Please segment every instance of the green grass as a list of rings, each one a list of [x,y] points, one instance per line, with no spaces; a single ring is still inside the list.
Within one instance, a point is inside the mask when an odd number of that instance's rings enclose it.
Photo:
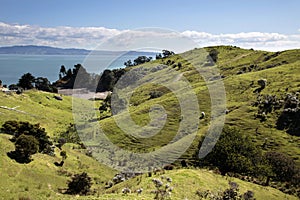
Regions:
[[[27,113],[19,113],[15,111],[0,109],[0,124],[2,124],[8,120],[13,120],[28,121],[32,123],[40,123],[40,125],[46,129],[47,133],[51,136],[55,136],[59,133],[65,131],[68,124],[72,122],[72,101],[71,97],[64,97],[62,101],[55,100],[53,97],[55,95],[48,93],[39,91],[31,90],[32,91],[27,91],[20,95],[14,94],[9,95],[9,94],[0,93],[0,106],[6,106],[12,108],[18,106],[17,110],[21,110]]]
[[[57,147],[55,151],[56,156],[53,157],[40,153],[33,155],[33,161],[28,164],[20,164],[8,157],[6,153],[15,149],[13,143],[9,141],[10,135],[0,134],[0,199],[17,199],[20,197],[28,197],[32,199],[61,199],[59,198],[73,199],[73,196],[63,195],[59,192],[58,188],[66,188],[68,179],[70,181],[70,175],[77,173],[86,172],[91,176],[94,184],[94,188],[99,192],[103,191],[104,182],[109,181],[116,171],[100,163],[94,159],[85,155],[86,150],[78,149],[78,145],[66,144],[61,148],[67,152],[67,158],[63,167],[56,167],[53,162],[60,162],[61,158],[59,155],[60,151]],[[13,107],[20,106],[16,109],[26,112],[26,114],[4,109],[0,109],[0,123],[2,124],[8,120],[15,120],[28,121],[31,123],[39,123],[53,139],[59,135],[59,133],[66,131],[68,124],[73,123],[72,108],[72,97],[63,96],[63,101],[58,101],[53,98],[53,94],[33,90],[27,91],[21,95],[12,94],[8,95],[0,92],[0,106]],[[91,103],[76,99],[76,101],[86,104]]]
[[[276,122],[279,112],[268,114],[266,122],[261,122],[255,118],[258,108],[251,105],[256,101],[257,95],[253,91],[259,87],[256,81],[262,78],[267,79],[268,85],[260,94],[269,94],[276,95],[283,98],[286,94],[286,88],[289,88],[288,92],[293,92],[300,91],[299,77],[300,71],[300,67],[299,50],[292,50],[283,52],[278,55],[271,52],[248,50],[235,47],[223,46],[205,48],[208,50],[214,48],[219,52],[218,57],[217,66],[220,74],[225,75],[223,81],[226,92],[226,107],[230,112],[226,116],[226,125],[235,126],[245,134],[249,135],[259,147],[267,138],[270,143],[268,150],[276,150],[286,153],[294,158],[298,163],[300,162],[299,137],[292,136],[282,131],[276,129]],[[100,125],[110,140],[119,147],[133,151],[151,151],[169,143],[177,133],[182,112],[178,103],[176,92],[180,92],[185,96],[186,88],[182,90],[182,86],[184,79],[191,84],[192,90],[197,96],[200,111],[206,112],[206,118],[199,121],[198,136],[205,134],[207,129],[212,122],[210,119],[211,113],[211,102],[207,85],[212,84],[212,81],[204,82],[202,75],[195,69],[200,67],[202,74],[214,76],[213,67],[201,67],[203,49],[195,49],[183,54],[175,55],[171,57],[154,61],[134,68],[141,68],[146,75],[141,80],[136,89],[126,88],[125,93],[133,92],[129,103],[130,105],[129,110],[130,116],[135,124],[141,126],[146,126],[150,121],[149,110],[152,106],[157,105],[163,106],[167,114],[167,119],[165,124],[162,128],[155,136],[145,139],[137,137],[140,134],[139,129],[131,129],[127,132],[123,130],[115,123],[115,119],[111,117],[100,121]],[[165,64],[168,60],[175,61],[173,65],[155,72],[151,72],[151,69],[159,64]],[[191,158],[197,151],[197,141],[194,141],[192,146],[184,155],[184,157]],[[152,91],[163,91],[164,93],[161,97],[153,99],[149,99],[149,93]],[[238,75],[237,72],[243,68],[243,67],[257,64],[257,68]],[[129,120],[128,116],[122,113],[117,116],[125,121]],[[178,62],[182,62],[182,68],[174,67]],[[148,84],[156,80],[164,84]],[[174,87],[176,91],[171,91],[166,88]],[[192,127],[185,127],[186,133]],[[190,99],[187,94],[185,99]],[[271,58],[266,60],[267,55]]]
[[[201,169],[180,169],[176,170],[169,171],[164,174],[157,174],[150,177],[146,174],[139,177],[134,178],[130,180],[117,185],[109,189],[106,193],[115,193],[113,194],[108,194],[103,199],[107,198],[110,199],[119,199],[121,196],[121,199],[153,199],[154,195],[155,194],[151,194],[151,191],[155,190],[154,184],[152,183],[152,179],[155,178],[161,179],[161,176],[170,177],[172,178],[172,182],[170,185],[175,188],[173,193],[172,191],[172,199],[200,199],[196,194],[197,190],[203,191],[208,190],[215,192],[219,191],[223,191],[228,188],[229,188],[228,183],[229,181],[233,181],[239,184],[240,188],[240,193],[243,193],[249,190],[253,191],[256,199],[297,199],[295,196],[287,195],[273,188],[269,187],[265,187],[250,183],[242,181],[238,179],[214,174],[212,171],[205,170]],[[138,197],[136,193],[127,195],[128,196],[122,196],[121,192],[124,187],[127,187],[131,189],[131,191],[135,191],[140,188],[143,188],[143,193]],[[163,181],[164,183],[167,181]]]
[[[55,161],[60,162],[61,158],[59,155],[59,150],[56,148],[56,156],[52,157],[44,154],[36,154],[32,157],[34,160],[28,164],[20,164],[15,161],[10,159],[5,153],[14,150],[14,145],[8,140],[11,136],[4,134],[0,134],[0,141],[1,148],[0,155],[1,159],[0,166],[0,199],[16,199],[20,197],[28,197],[32,199],[51,199],[68,198],[68,195],[62,195],[58,189],[66,188],[68,179],[70,181],[70,175],[76,173],[87,172],[90,177],[91,175],[94,185],[94,187],[98,192],[103,191],[103,186],[106,181],[110,180],[115,172],[91,158],[85,155],[83,150],[77,149],[73,149],[73,145],[68,144],[62,147],[67,153],[67,158],[63,167],[58,167],[53,164]]]

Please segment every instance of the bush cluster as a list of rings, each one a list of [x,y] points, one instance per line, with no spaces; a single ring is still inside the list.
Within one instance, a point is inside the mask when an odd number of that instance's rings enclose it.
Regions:
[[[239,189],[239,185],[235,182],[229,182],[229,188],[223,191],[221,191],[213,192],[209,190],[203,191],[198,190],[196,191],[196,195],[201,199],[220,200],[255,200],[253,192],[248,190],[248,191],[242,194],[240,194]]]
[[[204,158],[200,160],[201,165],[204,166],[217,167],[222,175],[231,174],[238,176],[246,176],[255,177],[265,181],[263,184],[269,185],[270,180],[288,183],[288,188],[295,188],[299,187],[299,179],[298,181],[294,178],[299,176],[299,169],[293,159],[283,153],[277,152],[269,152],[263,153],[261,149],[254,145],[250,138],[243,135],[237,129],[226,127],[211,152]]]
[[[54,151],[52,147],[52,143],[49,138],[44,128],[43,128],[38,124],[32,124],[28,122],[11,120],[13,121],[7,121],[2,125],[1,132],[14,136],[10,139],[15,145],[15,151],[9,152],[8,155],[12,158],[21,163],[27,163],[31,161],[31,155],[32,155],[38,152],[43,153],[50,155],[54,155]]]
[[[87,173],[84,172],[80,174],[75,174],[72,178],[68,183],[68,187],[66,193],[69,194],[73,195],[77,194],[82,195],[87,195],[90,191],[92,185],[92,181],[90,177],[89,177]]]

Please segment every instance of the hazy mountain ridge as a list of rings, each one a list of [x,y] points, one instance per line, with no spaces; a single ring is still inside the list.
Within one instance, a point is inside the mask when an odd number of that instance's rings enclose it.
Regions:
[[[68,49],[54,47],[46,46],[39,46],[31,45],[27,45],[25,46],[14,46],[0,47],[0,54],[18,54],[37,55],[86,55],[90,53],[92,51],[84,49],[66,48]]]
[[[128,51],[130,52],[124,51],[110,51],[94,50],[96,51],[84,49],[70,48],[62,48],[47,46],[27,45],[21,45],[19,46],[10,46],[0,47],[0,54],[9,54],[30,55],[87,55],[91,53],[91,52],[103,55],[120,54],[126,53],[127,54],[133,54],[133,55],[137,53],[139,54],[144,53],[148,54],[152,52],[146,52]]]

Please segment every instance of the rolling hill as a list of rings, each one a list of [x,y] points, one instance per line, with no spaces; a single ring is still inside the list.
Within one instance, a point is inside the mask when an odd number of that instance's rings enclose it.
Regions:
[[[285,99],[288,94],[296,95],[300,90],[299,80],[300,68],[300,50],[292,50],[280,52],[271,52],[250,50],[229,46],[218,46],[205,48],[206,55],[202,49],[196,49],[183,53],[160,59],[130,68],[129,78],[123,80],[122,84],[115,86],[120,89],[119,98],[131,94],[128,104],[129,114],[135,124],[146,129],[138,129],[129,122],[127,113],[121,108],[114,111],[118,114],[112,118],[109,110],[100,114],[97,109],[102,102],[73,99],[64,95],[62,101],[55,100],[52,94],[35,90],[27,91],[21,95],[0,93],[0,106],[4,106],[18,110],[0,109],[0,123],[10,120],[30,121],[32,123],[39,123],[44,128],[53,140],[71,124],[74,116],[81,138],[87,147],[96,148],[92,156],[103,162],[98,162],[86,155],[86,150],[80,148],[74,144],[67,144],[62,147],[67,153],[68,157],[65,164],[61,169],[52,163],[61,159],[57,148],[55,157],[48,156],[43,154],[34,154],[32,163],[26,164],[20,164],[7,157],[6,153],[14,149],[13,143],[9,141],[10,135],[0,134],[1,149],[0,154],[0,198],[5,199],[27,198],[32,199],[73,199],[74,196],[64,195],[59,192],[59,188],[65,188],[71,174],[79,173],[85,171],[91,176],[94,184],[92,188],[96,190],[96,194],[86,197],[76,197],[82,199],[90,198],[97,199],[153,199],[155,195],[150,192],[155,189],[151,180],[162,175],[171,177],[173,186],[172,199],[197,199],[196,190],[209,190],[214,191],[227,189],[229,180],[236,182],[240,185],[241,193],[251,189],[257,199],[297,199],[297,197],[285,194],[273,188],[260,186],[237,179],[216,174],[209,170],[196,168],[171,170],[161,174],[153,174],[151,178],[146,174],[130,179],[105,190],[105,183],[111,180],[116,171],[100,163],[118,168],[121,164],[114,162],[113,158],[119,160],[127,167],[143,167],[142,163],[131,162],[134,153],[123,155],[121,149],[144,155],[166,147],[167,159],[176,160],[173,164],[179,168],[181,159],[187,160],[190,165],[198,165],[197,155],[200,140],[220,118],[218,115],[214,116],[214,111],[219,110],[225,113],[225,125],[238,128],[244,134],[250,137],[256,146],[266,151],[279,151],[291,156],[299,166],[300,162],[299,136],[288,133],[288,127],[282,130],[278,128],[277,123],[284,110],[283,106],[270,112],[265,113],[265,121],[258,117],[261,107],[259,101],[264,101],[267,95],[278,97],[278,101]],[[221,95],[209,90],[211,86],[221,80],[225,89],[226,98],[225,104]],[[143,192],[140,197],[136,194],[122,195],[122,190],[125,186],[134,191],[143,187]],[[203,59],[212,51],[218,52],[215,64],[209,59]],[[95,127],[100,124],[106,137],[97,134]],[[260,87],[258,80],[266,80],[266,85],[260,92],[256,92]],[[106,138],[114,144],[114,148],[107,148]],[[181,156],[181,146],[188,146]],[[198,119],[201,112],[205,113],[204,119]],[[215,98],[216,102],[211,101],[210,95]],[[132,84],[126,85],[130,79]]]
[[[129,112],[134,123],[140,126],[145,126],[150,122],[149,111],[155,105],[162,105],[167,115],[166,122],[156,136],[149,138],[135,138],[133,133],[127,134],[115,123],[116,117],[106,118],[100,121],[102,128],[110,139],[120,147],[135,151],[137,149],[144,151],[151,151],[169,143],[177,133],[183,113],[179,105],[177,92],[188,99],[192,93],[196,94],[200,111],[206,112],[206,118],[200,121],[195,140],[182,158],[191,159],[198,150],[197,137],[205,134],[212,123],[211,116],[212,102],[209,95],[214,95],[213,91],[208,91],[208,86],[214,83],[215,79],[220,80],[224,85],[226,96],[226,105],[215,105],[227,110],[225,125],[236,127],[246,135],[250,136],[253,142],[260,147],[265,143],[265,150],[274,150],[286,153],[293,158],[299,164],[300,153],[299,148],[300,138],[296,135],[288,134],[286,130],[279,130],[276,124],[283,108],[267,113],[265,121],[261,121],[257,116],[260,110],[255,104],[259,99],[274,95],[283,102],[287,94],[299,94],[300,89],[299,80],[300,69],[299,50],[291,50],[277,53],[249,50],[229,46],[207,47],[207,53],[212,49],[218,50],[218,58],[216,65],[219,71],[219,76],[211,74],[213,66],[204,66],[200,74],[197,70],[199,64],[208,65],[200,58],[203,53],[203,49],[197,49],[167,58],[157,60],[134,68],[128,79],[136,76],[135,71],[143,73],[142,79],[132,85],[139,87],[123,89],[120,95],[130,94]],[[267,86],[260,92],[254,92],[261,86],[256,82],[264,78],[267,82]],[[192,86],[192,92],[185,91],[185,86],[180,86],[186,81]],[[159,91],[160,95],[158,98],[151,98],[150,92]],[[128,112],[118,114],[119,119],[128,119]],[[221,95],[215,94],[214,98],[223,103],[222,99],[218,99]],[[142,134],[137,130],[133,130],[127,127],[129,131],[133,131],[137,135]],[[193,127],[185,127],[187,133]],[[155,66],[166,66],[156,70]],[[162,82],[163,86],[156,84]],[[123,82],[128,81],[125,77]],[[171,92],[172,87],[176,88]],[[184,130],[180,131],[184,134]]]

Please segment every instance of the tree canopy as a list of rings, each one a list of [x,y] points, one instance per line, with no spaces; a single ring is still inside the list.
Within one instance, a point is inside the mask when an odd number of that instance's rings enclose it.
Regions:
[[[22,75],[17,85],[22,88],[25,89],[32,89],[34,86],[35,78],[31,73],[27,73],[23,75]]]
[[[39,144],[39,152],[43,152],[48,153],[49,149],[49,146],[53,145],[52,144],[52,143],[49,139],[49,137],[46,132],[44,128],[40,127],[40,125],[38,124],[32,124],[28,122],[11,120],[12,121],[6,121],[2,126],[1,131],[8,134],[13,135],[12,141],[14,142],[22,135],[30,135],[36,138]]]
[[[222,174],[229,172],[234,172],[243,174],[243,173],[247,174],[252,173],[258,161],[261,156],[261,151],[257,148],[255,146],[252,142],[249,137],[242,135],[239,130],[233,128],[225,127],[219,139],[213,149],[204,159],[205,162],[208,162],[219,168]]]
[[[84,172],[80,174],[76,174],[71,178],[73,179],[68,182],[68,187],[66,193],[68,194],[72,194],[72,195],[76,194],[83,195],[87,195],[90,191],[90,190],[92,183],[91,178],[87,175],[88,174]]]

